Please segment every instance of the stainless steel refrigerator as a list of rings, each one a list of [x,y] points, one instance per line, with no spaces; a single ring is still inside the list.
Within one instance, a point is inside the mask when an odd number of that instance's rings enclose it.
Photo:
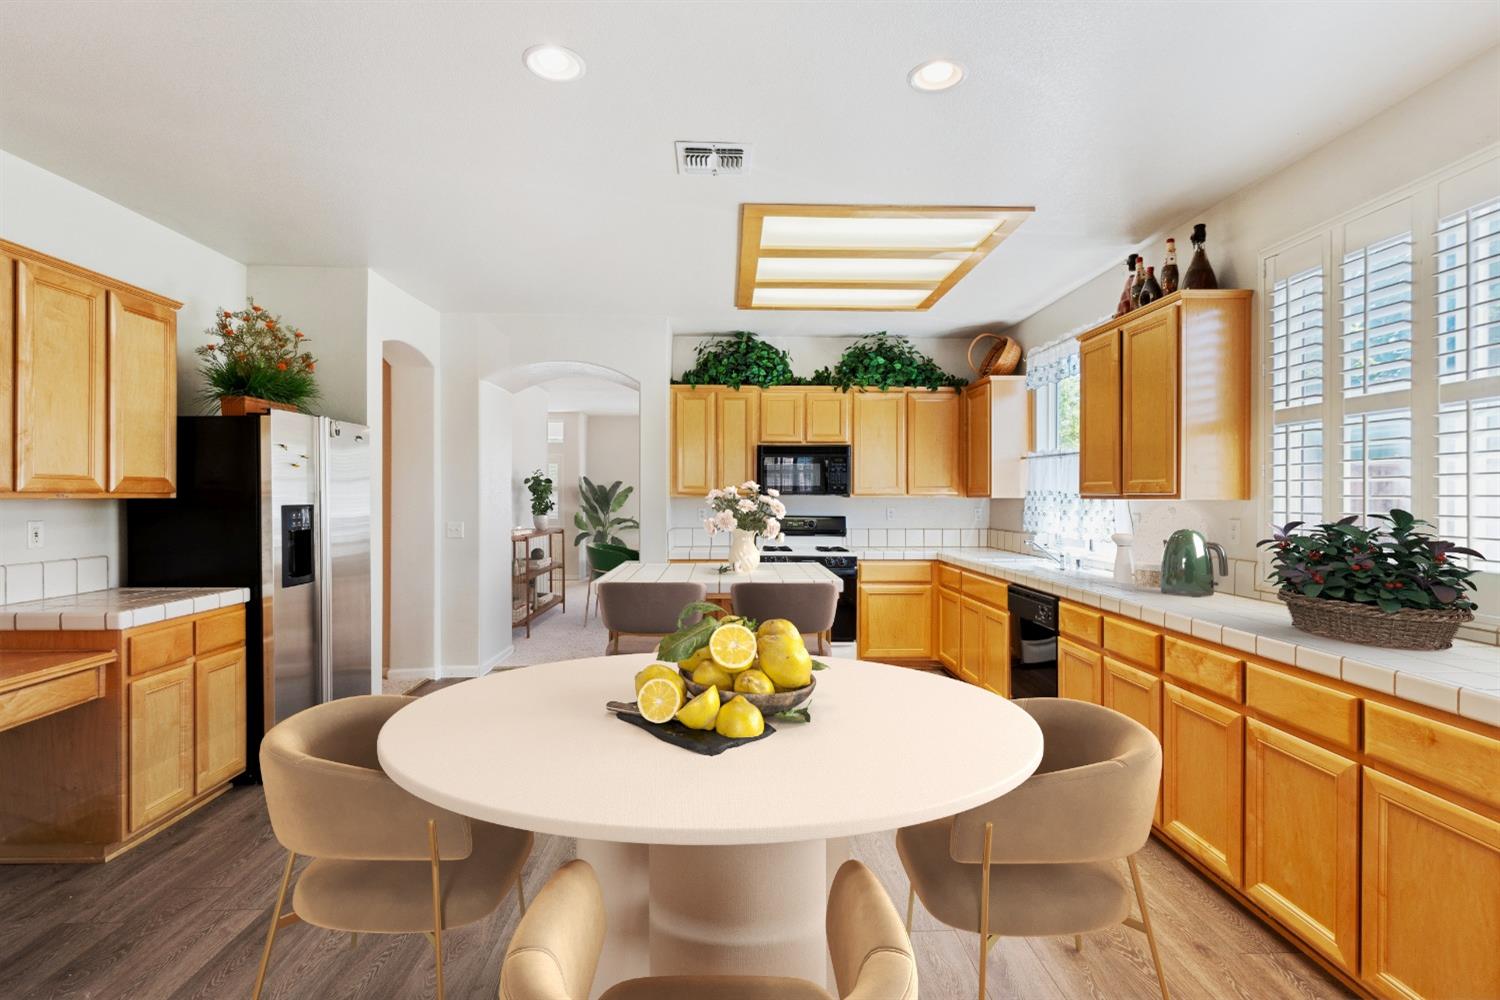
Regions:
[[[367,427],[296,413],[277,411],[257,417],[179,417],[177,497],[169,500],[127,500],[124,578],[128,586],[244,586],[252,592],[247,611],[247,757],[255,772],[260,738],[273,724],[309,706],[332,699],[371,692],[371,505],[370,436]]]

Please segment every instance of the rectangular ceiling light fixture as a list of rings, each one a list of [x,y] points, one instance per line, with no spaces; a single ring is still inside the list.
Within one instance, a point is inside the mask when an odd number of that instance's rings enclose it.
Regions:
[[[806,205],[743,204],[741,218],[741,235],[736,305],[742,309],[920,311],[930,308],[1034,211],[1029,207]]]

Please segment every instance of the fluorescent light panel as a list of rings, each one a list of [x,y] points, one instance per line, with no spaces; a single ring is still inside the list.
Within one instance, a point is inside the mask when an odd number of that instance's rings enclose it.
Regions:
[[[939,281],[947,277],[962,261],[957,259],[832,258],[763,258],[758,259],[757,281],[831,281],[842,282]]]
[[[751,301],[754,307],[827,309],[832,308],[910,309],[920,304],[930,293],[928,289],[842,288],[768,288],[756,287]]]
[[[1001,220],[991,217],[971,218],[915,217],[864,217],[768,216],[763,220],[760,245],[764,248],[813,248],[910,249],[975,248],[995,230]]]

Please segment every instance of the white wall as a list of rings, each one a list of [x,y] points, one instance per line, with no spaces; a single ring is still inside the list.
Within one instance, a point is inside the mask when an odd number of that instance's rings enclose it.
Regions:
[[[380,396],[370,394],[368,313],[370,272],[362,268],[299,267],[251,265],[248,275],[248,292],[257,304],[305,331],[308,349],[316,359],[320,398],[311,408],[314,413],[369,426],[371,403],[378,415]]]
[[[581,500],[580,477],[586,474],[587,453],[589,433],[589,419],[586,414],[574,411],[563,412],[549,409],[556,402],[549,392],[548,424],[560,423],[563,429],[562,442],[547,441],[547,459],[549,466],[556,465],[557,473],[554,483],[554,497],[557,507],[552,516],[552,523],[565,529],[564,541],[560,554],[568,568],[567,577],[575,579],[581,574],[580,547],[572,546],[572,538],[576,533],[574,522],[575,514],[579,512]]]
[[[616,516],[639,518],[641,485],[640,460],[640,421],[638,416],[590,415],[587,422],[587,446],[585,474],[596,484],[607,488],[616,481],[635,488]],[[626,544],[635,547],[639,544],[639,531],[628,529],[619,535]]]
[[[537,470],[546,475],[548,460],[547,430],[548,402],[545,390],[538,386],[511,393],[511,458],[510,507],[512,511],[510,527],[529,527],[534,523],[530,505],[530,493],[523,480]]]
[[[1209,255],[1221,287],[1259,288],[1260,253],[1275,244],[1440,169],[1500,140],[1500,115],[1494,114],[1500,70],[1500,48],[1467,64],[1298,161],[1210,207],[1183,215],[1181,223],[1140,243],[1153,266],[1160,261],[1164,237],[1174,234],[1184,250],[1193,222],[1207,223]],[[1124,279],[1122,253],[1118,261],[1100,262],[1107,269],[1006,332],[1030,348],[1110,317]],[[1232,557],[1254,559],[1264,519],[1259,498],[1246,502],[1179,504],[1187,520],[1203,525],[1210,538],[1225,543]],[[1021,530],[1020,503],[998,500],[992,506],[992,527]],[[1490,611],[1500,610],[1500,579],[1485,573],[1480,605]],[[1255,412],[1255,468],[1263,467],[1266,435],[1264,414]],[[1255,371],[1263,354],[1263,304],[1257,295]],[[1240,520],[1240,542],[1229,545],[1229,520]],[[1181,265],[1185,270],[1189,254],[1182,254]],[[1148,550],[1137,544],[1138,559]]]
[[[80,186],[0,150],[0,237],[184,302],[177,315],[179,411],[185,414],[199,412],[196,347],[208,340],[202,332],[213,324],[216,307],[242,308],[246,293],[245,266]],[[99,555],[110,557],[111,586],[119,582],[121,572],[120,503],[116,501],[68,500],[9,500],[0,505],[0,564]],[[24,534],[27,520],[43,520],[46,540],[42,549],[26,550]]]
[[[476,385],[478,425],[476,439],[493,443],[478,454],[479,508],[476,539],[478,580],[477,631],[474,659],[462,661],[463,669],[472,661],[475,673],[482,673],[511,652],[512,526],[514,467],[510,432],[514,417],[514,401],[511,394],[486,381]],[[476,619],[458,623],[450,616],[449,621],[469,632],[474,630]],[[445,671],[468,672],[451,663],[445,665]],[[466,461],[475,462],[473,454]]]

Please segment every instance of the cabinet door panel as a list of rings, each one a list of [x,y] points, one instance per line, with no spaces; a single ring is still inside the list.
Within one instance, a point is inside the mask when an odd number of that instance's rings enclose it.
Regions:
[[[931,584],[875,583],[859,583],[858,599],[859,656],[873,659],[920,660],[930,659],[933,655],[932,632],[933,597]]]
[[[716,392],[717,454],[718,479],[722,485],[760,479],[756,467],[756,454],[759,394],[752,389],[738,390],[721,390]]]
[[[1085,496],[1119,496],[1122,484],[1121,455],[1121,367],[1119,331],[1111,331],[1089,339],[1080,345],[1080,493]]]
[[[15,339],[17,315],[13,305],[16,301],[15,295],[17,262],[6,254],[0,254],[0,493],[10,493],[14,488]]]
[[[109,491],[169,495],[175,491],[176,369],[176,311],[144,299],[111,291],[108,295],[109,420]]]
[[[780,391],[772,390],[764,393],[761,403],[759,438],[764,443],[802,443],[804,435],[804,407],[806,394],[800,391]]]
[[[915,391],[907,394],[907,492],[912,495],[937,495],[958,496],[963,491],[960,425],[962,401],[956,393]]]
[[[823,443],[846,444],[850,442],[851,429],[850,394],[834,390],[829,392],[809,391],[805,395],[805,442],[810,443]]]
[[[195,692],[196,770],[195,791],[200,794],[228,780],[243,771],[245,766],[246,731],[245,650],[241,647],[196,660]]]
[[[16,270],[18,315],[15,333],[15,385],[16,489],[23,492],[102,493],[105,489],[107,396],[106,387],[105,289],[89,282],[43,266],[20,262]]]
[[[188,663],[180,667],[154,674],[129,683],[129,813],[132,832],[169,813],[190,799],[194,793],[194,664]]]
[[[714,390],[674,387],[672,401],[672,491],[674,495],[703,497],[709,489],[724,485],[717,482],[714,453],[716,444]]]
[[[854,392],[853,405],[852,493],[859,495],[905,495],[907,486],[906,468],[907,457],[905,393],[899,391],[885,392]]]
[[[1150,730],[1159,742],[1162,737],[1162,682],[1159,676],[1138,669],[1105,655],[1103,662],[1101,701],[1103,705],[1130,717]],[[1154,820],[1160,825],[1162,818],[1162,801],[1159,787]]]
[[[1245,798],[1245,893],[1332,961],[1357,975],[1359,828],[1359,764],[1256,720],[1247,720]]]
[[[958,594],[946,588],[939,588],[937,597],[938,609],[937,621],[938,631],[938,658],[945,668],[956,675],[959,673],[962,646],[961,637],[960,612],[961,602]]]
[[[1057,643],[1058,696],[1097,703],[1101,701],[1101,655],[1097,652],[1060,638]]]
[[[1380,996],[1403,1000],[1414,998],[1500,997],[1500,823],[1367,767],[1363,772],[1361,980]]]
[[[1163,830],[1177,842],[1232,885],[1241,884],[1244,718],[1234,711],[1167,683],[1163,707],[1164,751]]]
[[[990,383],[984,382],[964,390],[965,420],[964,424],[965,472],[965,495],[973,497],[990,497],[992,490],[992,398],[993,388]]]
[[[1178,309],[1168,308],[1122,328],[1123,373],[1122,426],[1122,464],[1123,492],[1127,495],[1175,495],[1178,491]]]
[[[983,674],[984,644],[983,606],[971,598],[961,598],[960,625],[962,638],[959,671],[959,678],[971,684],[980,684]]]
[[[985,688],[1006,698],[1011,696],[1010,670],[1010,617],[1008,612],[988,607],[982,607],[981,632],[984,653],[981,665],[980,683]]]

